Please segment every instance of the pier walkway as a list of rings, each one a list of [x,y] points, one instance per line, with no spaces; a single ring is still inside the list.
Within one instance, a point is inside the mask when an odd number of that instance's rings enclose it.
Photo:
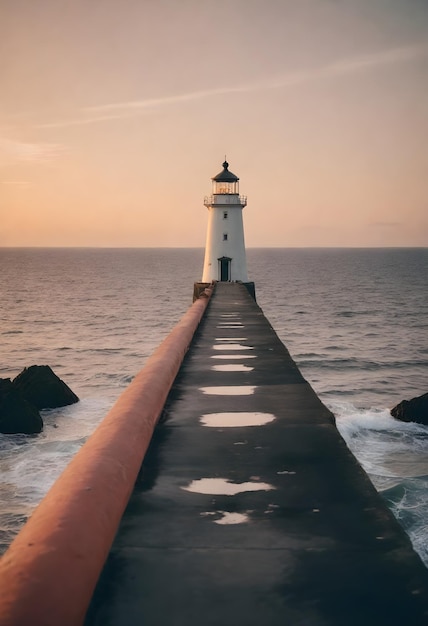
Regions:
[[[231,626],[421,626],[428,623],[428,572],[412,549],[410,542],[339,435],[332,416],[303,377],[261,311],[241,284],[219,283],[170,394],[89,609],[85,626]]]

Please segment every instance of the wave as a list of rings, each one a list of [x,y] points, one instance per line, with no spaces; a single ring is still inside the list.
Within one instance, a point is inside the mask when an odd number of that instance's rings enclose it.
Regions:
[[[359,408],[349,402],[335,401],[330,401],[328,406],[336,415],[339,430],[346,440],[356,434],[368,431],[382,431],[392,435],[396,433],[410,433],[414,435],[428,436],[428,426],[412,422],[402,422],[392,417],[389,408]]]
[[[408,534],[414,547],[428,567],[428,553],[426,519],[428,519],[428,426],[410,422],[401,422],[390,416],[389,409],[381,408],[360,409],[348,402],[334,401],[325,403],[335,415],[338,429],[349,447],[363,467],[376,487]]]
[[[421,557],[424,562],[428,567],[428,544],[426,540],[427,528],[428,494],[428,475],[422,477],[418,480],[406,480],[391,487],[383,491],[382,494],[397,519],[407,531],[409,535],[415,550]]]
[[[294,357],[297,363],[303,367],[308,366],[325,370],[341,370],[345,367],[348,369],[355,369],[369,371],[374,371],[386,369],[399,370],[415,367],[419,367],[423,368],[428,367],[428,359],[422,359],[400,360],[390,361],[386,360],[380,361],[363,360],[356,357],[347,357],[333,359],[324,354],[316,353],[296,353]]]
[[[360,316],[364,316],[371,315],[375,316],[379,314],[379,310],[373,310],[348,310],[338,311],[336,314],[337,317],[348,317],[350,318]]]

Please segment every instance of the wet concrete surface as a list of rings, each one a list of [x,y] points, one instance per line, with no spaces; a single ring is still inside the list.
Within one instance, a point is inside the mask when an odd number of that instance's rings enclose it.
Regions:
[[[428,623],[428,571],[413,550],[408,539],[339,435],[333,417],[304,379],[261,311],[243,286],[220,282],[174,385],[97,588],[86,621],[86,626],[127,626],[133,624],[148,626],[245,625],[292,626],[421,626]],[[259,425],[230,427],[231,414],[237,415]],[[254,369],[239,371],[218,371],[214,365],[239,364]],[[215,415],[218,426],[206,426],[207,417]]]

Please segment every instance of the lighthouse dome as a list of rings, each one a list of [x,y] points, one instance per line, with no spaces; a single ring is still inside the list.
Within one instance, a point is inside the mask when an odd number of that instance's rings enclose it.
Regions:
[[[212,179],[213,181],[218,182],[229,182],[231,183],[239,181],[239,178],[234,174],[228,170],[229,164],[227,161],[224,161],[222,165],[223,165],[223,171],[218,174],[214,177]]]

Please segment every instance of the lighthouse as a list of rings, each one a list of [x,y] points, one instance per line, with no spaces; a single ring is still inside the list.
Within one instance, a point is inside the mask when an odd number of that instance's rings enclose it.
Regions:
[[[223,170],[212,178],[212,194],[204,198],[204,204],[208,210],[208,222],[202,282],[194,285],[206,285],[214,281],[229,282],[242,282],[254,298],[254,283],[248,281],[242,210],[247,205],[247,198],[239,194],[239,178],[229,170],[229,163],[225,160],[223,164]]]

